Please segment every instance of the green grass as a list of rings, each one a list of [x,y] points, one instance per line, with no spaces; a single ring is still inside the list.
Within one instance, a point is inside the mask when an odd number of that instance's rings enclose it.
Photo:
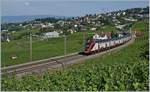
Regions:
[[[116,28],[112,26],[106,25],[108,26],[103,26],[103,28],[98,31],[109,32],[113,32],[111,31],[116,32],[117,32]]]
[[[11,41],[10,43],[4,42],[2,44],[2,66],[7,66],[22,63],[29,62],[29,39],[23,39],[19,40]],[[61,55],[64,55],[64,38],[60,37],[62,38],[54,38],[42,41],[41,41],[38,39],[33,39],[33,60],[36,60],[48,58]],[[83,37],[82,33],[75,33],[77,34],[69,35],[67,38],[67,54],[75,52],[78,52],[82,50],[83,46]],[[14,55],[16,55],[18,58],[14,60],[10,59],[12,58],[10,57]]]
[[[143,31],[148,30],[149,26],[149,23],[146,21],[139,21],[135,23],[134,23],[132,27],[133,30],[138,30]]]
[[[34,74],[24,76],[20,79],[15,78],[15,77],[11,78],[7,77],[2,77],[2,90],[12,91],[17,90],[21,91],[22,90],[26,90],[30,91],[34,90],[38,91],[42,90],[43,91],[49,90],[56,91],[61,90],[61,91],[65,90],[65,91],[69,90],[74,91],[74,90],[78,91],[82,90],[82,91],[86,90],[93,91],[101,90],[100,91],[129,91],[141,90],[145,91],[149,89],[148,84],[149,67],[148,60],[142,57],[141,58],[141,53],[145,51],[142,50],[146,43],[148,43],[148,34],[146,33],[141,37],[136,39],[134,43],[124,48],[117,52],[98,57],[94,59],[87,60],[84,64],[81,64],[75,65],[70,68],[65,69],[62,71],[57,71],[53,73],[51,73],[47,72],[42,75],[32,75]]]

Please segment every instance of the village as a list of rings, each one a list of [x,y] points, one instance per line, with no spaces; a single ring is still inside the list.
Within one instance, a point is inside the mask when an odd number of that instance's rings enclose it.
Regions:
[[[116,32],[123,31],[127,31],[131,25],[131,24],[140,20],[144,20],[149,18],[148,10],[148,6],[147,8],[139,8],[115,11],[116,12],[106,12],[102,14],[91,14],[80,17],[66,18],[62,19],[56,18],[52,18],[36,19],[32,21],[28,21],[21,23],[7,23],[2,24],[2,32],[1,39],[2,41],[6,41],[8,42],[12,40],[15,40],[23,38],[27,38],[28,34],[31,32],[33,37],[37,37],[43,39],[53,38],[57,37],[61,37],[65,35],[77,33],[75,32],[93,32],[112,31]],[[109,30],[106,30],[107,29]],[[114,30],[111,30],[112,29]]]

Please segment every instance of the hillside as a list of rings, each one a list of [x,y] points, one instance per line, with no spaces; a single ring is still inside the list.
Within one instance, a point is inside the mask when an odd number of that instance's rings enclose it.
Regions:
[[[26,75],[20,79],[18,79],[14,76],[13,78],[7,77],[2,77],[2,90],[8,90],[6,91],[15,90],[37,90],[35,91],[44,90],[54,90],[52,91],[59,90],[65,90],[63,91],[72,90],[88,90],[92,91],[101,90],[99,91],[105,90],[103,91],[112,90],[120,90],[125,91],[130,90],[144,90],[148,90],[148,71],[149,69],[148,58],[145,58],[146,54],[143,55],[144,51],[148,51],[148,44],[147,46],[148,40],[148,35],[146,31],[143,36],[136,39],[134,43],[129,46],[122,49],[122,50],[105,55],[104,56],[89,60],[84,64],[79,64],[75,65],[70,68],[65,68],[62,72],[61,70],[51,73],[53,72],[48,72],[48,71],[41,75],[33,75],[35,74],[30,75]]]

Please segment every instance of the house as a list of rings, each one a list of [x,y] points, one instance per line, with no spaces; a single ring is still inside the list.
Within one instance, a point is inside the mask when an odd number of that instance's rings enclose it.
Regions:
[[[136,14],[136,16],[143,18],[149,18],[149,14],[144,14],[140,13],[142,14]]]
[[[137,21],[137,19],[129,18],[124,18],[124,20],[133,22]]]
[[[109,13],[108,12],[108,16],[111,16],[113,14]]]
[[[23,24],[19,24],[20,28],[22,25]]]
[[[7,32],[9,30],[2,30],[2,32]]]
[[[121,29],[125,27],[127,25],[119,25],[115,26],[116,28]]]
[[[41,24],[33,24],[33,26],[31,27],[36,28],[41,28],[42,27]]]
[[[95,31],[97,29],[95,28],[91,28],[92,31]]]
[[[96,33],[93,37],[93,39],[98,39],[103,40],[108,39],[107,35],[105,34],[104,36],[97,34]]]
[[[60,34],[64,33],[62,32],[64,31],[60,31]]]
[[[75,29],[78,25],[74,25]]]
[[[118,34],[119,37],[123,37],[123,35],[122,34]]]
[[[141,36],[143,33],[142,34],[141,30],[136,30],[136,29],[131,31],[134,33],[135,37]]]
[[[126,12],[123,12],[123,15],[126,15]]]
[[[1,41],[5,42],[4,41],[10,42],[11,37],[10,34],[4,33],[2,33],[1,36]]]
[[[11,58],[12,60],[17,59],[17,56],[11,56]]]
[[[12,31],[12,33],[15,33],[17,31]]]
[[[70,34],[76,33],[76,30],[69,29],[66,31],[72,33]]]
[[[10,42],[10,39],[8,38],[5,40],[8,42]]]
[[[43,38],[45,39],[50,38],[54,38],[59,37],[59,33],[55,31],[53,32],[48,32],[43,34]]]
[[[120,13],[117,13],[117,16],[120,16]]]
[[[93,20],[92,24],[96,24]]]
[[[42,28],[46,28],[47,26],[43,24],[41,24]]]
[[[111,39],[111,37],[112,33],[110,32],[103,32],[99,33],[96,33],[93,37],[93,39],[101,39],[99,40]]]
[[[47,26],[51,28],[54,28],[54,24],[52,23],[48,23],[48,25]]]
[[[65,22],[61,20],[60,20],[56,23],[59,24],[61,27],[64,26]]]

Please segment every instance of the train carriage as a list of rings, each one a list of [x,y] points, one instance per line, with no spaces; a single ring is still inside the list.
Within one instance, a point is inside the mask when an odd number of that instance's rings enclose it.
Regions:
[[[122,37],[111,39],[102,39],[104,40],[98,39],[93,39],[87,40],[84,52],[84,54],[92,54],[94,52],[101,51],[105,50],[109,48],[109,49],[117,46],[123,44],[131,39],[131,34],[127,34]]]

